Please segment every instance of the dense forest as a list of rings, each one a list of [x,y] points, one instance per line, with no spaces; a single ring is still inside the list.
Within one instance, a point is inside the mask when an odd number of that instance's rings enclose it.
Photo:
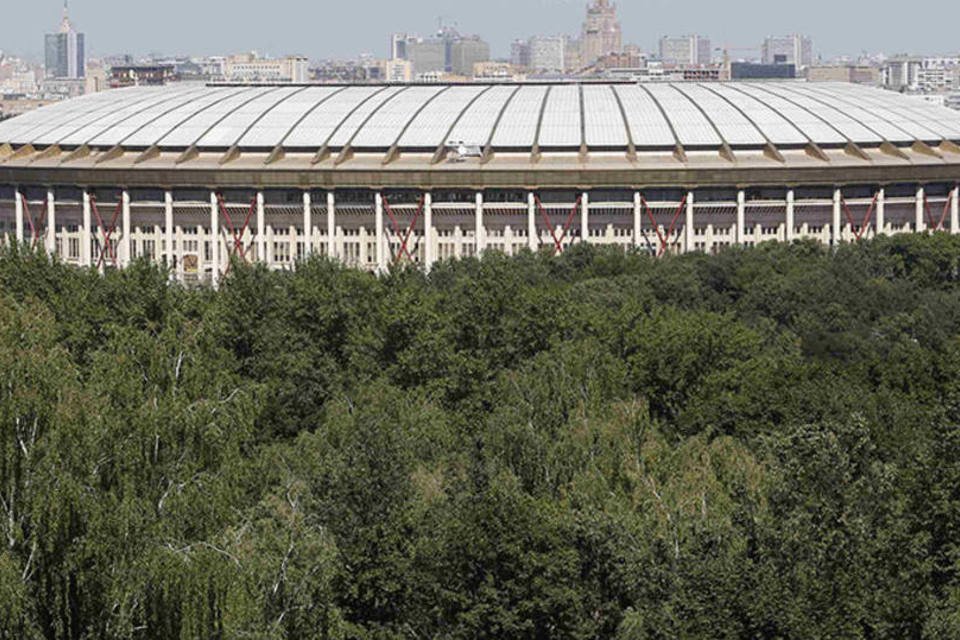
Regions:
[[[615,638],[959,638],[960,627],[960,238],[938,235],[883,238],[830,251],[813,244],[770,245],[661,259],[579,246],[558,258],[531,254],[442,263],[428,275],[409,269],[378,277],[315,259],[288,273],[235,265],[218,291],[182,288],[147,263],[103,276],[8,249],[0,257],[0,637],[12,639]]]

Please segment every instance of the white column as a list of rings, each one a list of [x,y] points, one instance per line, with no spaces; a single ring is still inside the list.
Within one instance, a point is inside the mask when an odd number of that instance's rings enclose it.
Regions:
[[[166,249],[166,265],[169,270],[179,261],[175,260],[174,243],[174,223],[173,200],[173,195],[172,191],[168,190],[164,192],[164,205],[165,209],[164,216],[165,241]]]
[[[633,211],[633,245],[638,248],[640,245],[642,234],[642,197],[640,191],[634,192]]]
[[[690,191],[687,195],[686,207],[685,230],[685,251],[689,252],[694,250],[695,240],[694,217],[694,193]]]
[[[82,196],[82,224],[80,250],[81,265],[85,267],[90,267],[92,262],[91,249],[92,236],[91,209],[91,204],[89,192],[84,188]]]
[[[531,251],[537,252],[539,242],[537,236],[536,213],[536,207],[535,194],[531,191],[528,195],[528,245]]]
[[[842,240],[841,215],[842,199],[842,191],[837,187],[834,191],[832,212],[831,233],[831,242],[833,246],[837,246]]]
[[[950,227],[950,231],[952,234],[956,234],[960,233],[960,187],[955,187],[951,193],[951,206]]]
[[[589,206],[590,199],[588,191],[582,194],[581,207],[581,243],[589,243],[589,216],[590,204]]]
[[[56,253],[56,211],[55,194],[51,188],[47,193],[47,220],[46,239],[45,244],[47,253],[52,256]]]
[[[121,198],[122,233],[120,251],[120,265],[125,268],[130,264],[132,252],[132,240],[131,217],[130,198],[128,190],[122,190]]]
[[[483,192],[477,191],[475,198],[475,255],[479,258],[485,249],[485,245],[484,208]]]
[[[876,207],[876,235],[885,234],[886,232],[885,209],[885,189],[880,188],[877,194]]]
[[[382,274],[387,268],[387,263],[385,247],[386,240],[384,229],[384,210],[382,193],[378,192],[375,195],[375,226],[376,240],[375,245],[377,272]]]
[[[925,191],[923,187],[919,187],[916,195],[915,218],[915,228],[916,232],[922,232],[926,230],[926,226],[924,222],[925,200]]]
[[[787,190],[786,199],[786,219],[785,240],[789,243],[794,239],[795,217],[795,193],[793,189]]]
[[[737,244],[742,246],[745,242],[745,209],[746,203],[744,190],[739,190],[737,197],[736,227],[735,236],[735,241]]]
[[[215,288],[219,285],[220,267],[219,216],[217,194],[211,190],[210,199],[210,231],[211,255],[211,285]]]
[[[312,231],[312,209],[311,192],[308,190],[303,192],[303,231],[304,259],[308,259],[313,252]]]
[[[432,195],[429,191],[424,194],[424,232],[423,237],[424,247],[424,261],[426,270],[429,271],[435,259],[433,239]]]
[[[258,191],[256,195],[256,220],[257,236],[256,240],[257,244],[257,261],[263,264],[267,264],[267,242],[265,226],[265,200],[263,191]]]
[[[18,188],[15,192],[15,235],[18,246],[24,243],[24,211],[23,206],[24,196]]]
[[[327,254],[330,259],[335,259],[339,257],[336,250],[336,234],[335,217],[336,213],[335,209],[336,205],[334,191],[328,191],[327,196],[327,210],[326,214],[327,220]]]

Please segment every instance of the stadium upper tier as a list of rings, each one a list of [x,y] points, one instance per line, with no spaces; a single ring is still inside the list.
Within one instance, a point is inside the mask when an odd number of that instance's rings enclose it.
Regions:
[[[92,148],[238,150],[362,150],[434,151],[452,141],[495,151],[601,150],[730,149],[795,148],[813,144],[826,149],[852,143],[863,146],[960,141],[960,113],[881,90],[850,84],[777,83],[750,83],[451,85],[269,86],[180,85],[132,88],[95,94],[49,106],[0,124],[0,143],[41,148],[56,146],[66,150],[87,146]]]

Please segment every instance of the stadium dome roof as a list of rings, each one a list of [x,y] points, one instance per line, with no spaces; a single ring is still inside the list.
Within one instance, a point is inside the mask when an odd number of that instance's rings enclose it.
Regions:
[[[170,150],[306,151],[331,150],[432,152],[454,142],[493,151],[636,151],[674,149],[782,149],[923,144],[960,143],[960,112],[885,91],[851,84],[787,82],[735,83],[370,85],[251,86],[187,84],[114,90],[58,103],[0,123],[0,145],[17,147]]]

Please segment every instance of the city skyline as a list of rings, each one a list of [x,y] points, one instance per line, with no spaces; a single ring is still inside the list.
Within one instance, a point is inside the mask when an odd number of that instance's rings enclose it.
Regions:
[[[273,55],[297,53],[314,59],[352,57],[365,53],[384,56],[390,32],[405,31],[427,35],[437,27],[439,18],[465,32],[478,34],[491,43],[493,57],[508,58],[512,40],[536,34],[579,33],[588,2],[575,0],[491,0],[483,5],[463,0],[424,0],[412,6],[373,0],[358,0],[330,11],[331,2],[305,6],[295,0],[277,0],[269,5],[248,7],[240,14],[224,0],[212,0],[201,5],[172,0],[163,4],[121,2],[113,0],[84,1],[71,5],[71,16],[78,29],[87,33],[89,54],[98,56],[125,53],[144,55],[149,53],[206,55],[241,50],[256,50]],[[722,5],[706,2],[670,3],[660,0],[618,4],[624,44],[631,43],[653,52],[661,36],[697,32],[711,38],[716,48],[758,47],[765,36],[803,33],[813,37],[818,54],[825,58],[862,53],[947,53],[959,48],[949,26],[960,16],[960,8],[948,0],[930,0],[926,10],[943,16],[920,31],[904,30],[900,23],[872,24],[884,6],[860,0],[839,5],[821,0],[810,0],[803,13],[785,15],[781,7],[752,0],[732,0]],[[63,4],[55,0],[19,2],[6,10],[9,18],[0,24],[0,49],[12,54],[40,58],[42,53],[36,34],[47,32],[57,23]],[[854,41],[848,34],[851,25],[863,24]],[[324,31],[324,21],[332,17],[339,27]],[[130,25],[148,25],[150,29],[133,29]],[[504,14],[516,18],[504,22]]]

